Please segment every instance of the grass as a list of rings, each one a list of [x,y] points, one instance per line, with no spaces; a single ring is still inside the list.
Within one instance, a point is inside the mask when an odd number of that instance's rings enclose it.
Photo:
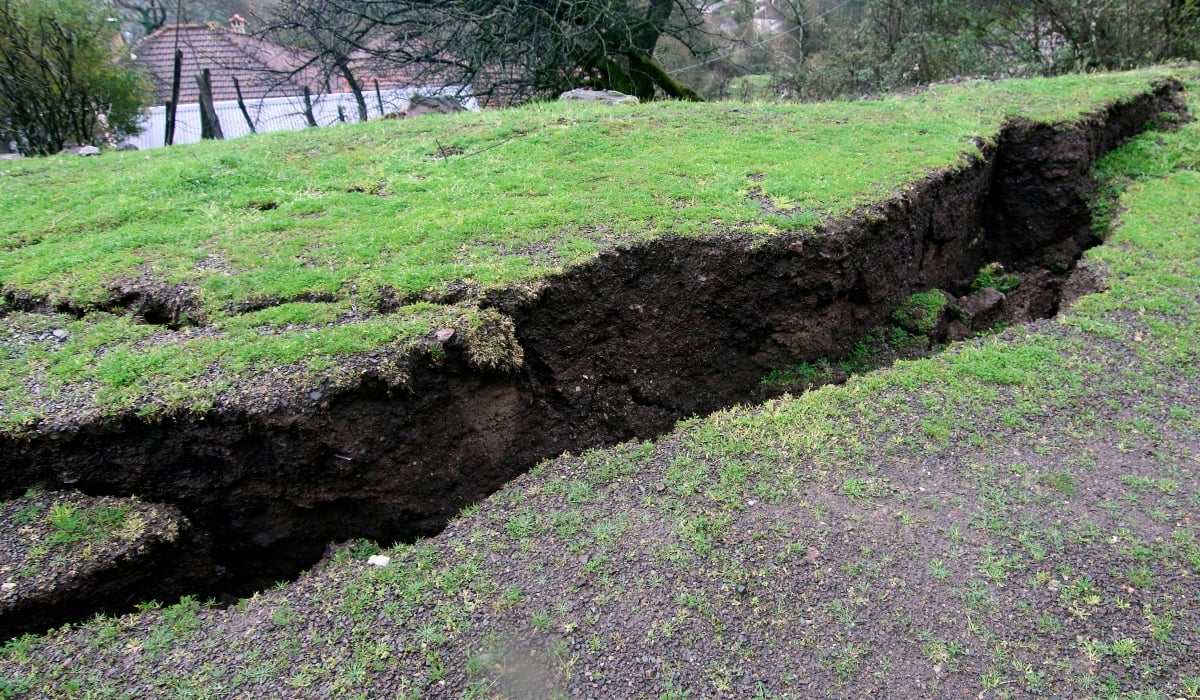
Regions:
[[[648,697],[810,697],[814,691],[853,697],[1194,697],[1200,694],[1200,603],[1193,582],[1200,573],[1200,429],[1195,347],[1200,347],[1200,124],[1141,137],[1100,164],[1119,197],[1120,219],[1087,261],[1104,270],[1109,290],[1085,297],[1059,318],[954,345],[941,355],[851,376],[844,384],[681,422],[669,436],[547,461],[455,521],[435,539],[390,548],[391,565],[370,568],[357,556],[336,557],[286,588],[262,593],[219,615],[194,607],[99,620],[47,636],[12,640],[0,655],[2,685],[46,697],[78,697],[82,688],[179,696],[201,687],[216,697],[314,695],[368,688],[400,697],[518,695],[535,682],[542,696],[590,694],[603,682]]]
[[[448,290],[525,286],[622,243],[734,231],[753,240],[808,230],[876,203],[933,171],[957,166],[995,136],[1006,115],[1066,122],[1143,89],[1160,71],[942,87],[908,98],[805,106],[660,103],[618,110],[556,104],[404,122],[392,121],[85,159],[58,157],[4,163],[0,193],[0,285],[11,300],[31,298],[73,314],[10,313],[0,319],[6,340],[0,344],[0,430],[18,433],[62,417],[137,412],[148,416],[247,400],[246,387],[279,368],[306,387],[351,383],[358,375],[343,360],[376,351],[393,361],[377,370],[390,381],[404,383],[403,358],[428,333],[448,326],[465,332],[503,323],[470,304],[429,304]],[[148,289],[159,296],[180,295],[182,330],[170,331],[113,305],[119,289]],[[508,368],[521,362],[502,339],[474,344],[484,367]],[[772,202],[772,214],[747,195],[754,187]],[[433,157],[449,145],[463,150],[459,156]]]

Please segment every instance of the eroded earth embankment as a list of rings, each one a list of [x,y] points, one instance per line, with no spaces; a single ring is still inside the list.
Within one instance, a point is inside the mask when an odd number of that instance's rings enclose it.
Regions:
[[[16,494],[33,484],[97,495],[130,495],[175,505],[213,544],[213,560],[189,564],[188,592],[242,594],[315,563],[329,542],[361,536],[386,542],[436,533],[460,508],[483,497],[538,461],[560,453],[661,433],[681,418],[761,397],[760,380],[768,369],[806,360],[841,357],[912,293],[937,288],[964,295],[981,266],[994,261],[1037,280],[1040,292],[1011,307],[1008,316],[1017,321],[1053,314],[1075,261],[1095,240],[1088,202],[1095,188],[1089,172],[1094,160],[1168,113],[1183,113],[1180,84],[1166,81],[1151,92],[1066,126],[1010,121],[981,155],[913,184],[889,200],[821,230],[762,240],[727,231],[698,239],[661,240],[612,250],[545,282],[537,291],[503,290],[487,294],[483,304],[512,318],[524,365],[511,372],[481,372],[452,337],[438,353],[422,350],[410,359],[411,382],[402,390],[370,377],[347,391],[317,393],[296,386],[294,403],[257,412],[224,408],[146,420],[130,415],[0,440],[0,472],[5,492]],[[61,622],[50,609],[33,627]],[[149,590],[145,596],[163,598],[184,590]]]

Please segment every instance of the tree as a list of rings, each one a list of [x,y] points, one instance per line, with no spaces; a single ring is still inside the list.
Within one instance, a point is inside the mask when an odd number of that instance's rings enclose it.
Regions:
[[[277,5],[264,32],[285,45],[291,45],[311,51],[313,58],[294,68],[294,75],[316,67],[327,84],[335,77],[343,80],[355,98],[359,121],[367,121],[368,115],[360,64],[362,57],[369,54],[371,34],[376,26],[366,14],[344,12],[338,0],[284,0]]]
[[[136,132],[141,109],[147,104],[149,90],[143,79],[126,64],[120,52],[116,23],[108,21],[110,9],[87,0],[0,0],[0,139],[15,142],[23,154],[47,154],[57,152],[69,141],[90,145]]]
[[[166,23],[169,11],[168,0],[114,0],[116,6],[120,8],[126,16],[132,18],[140,27],[141,33],[148,35],[160,28]]]
[[[301,45],[321,53],[333,71],[352,85],[355,66],[377,74],[400,68],[411,80],[431,84],[470,86],[471,94],[516,99],[550,95],[578,86],[613,88],[651,100],[659,90],[675,98],[700,99],[699,95],[670,76],[653,57],[660,38],[671,36],[691,47],[704,25],[704,0],[371,0],[292,0],[281,7],[282,13],[269,23],[278,31],[306,37]]]
[[[247,16],[251,14],[251,0],[187,0],[186,3],[178,0],[111,0],[125,21],[125,28],[129,37],[136,38],[152,33],[168,23],[213,22],[224,23],[235,14]]]

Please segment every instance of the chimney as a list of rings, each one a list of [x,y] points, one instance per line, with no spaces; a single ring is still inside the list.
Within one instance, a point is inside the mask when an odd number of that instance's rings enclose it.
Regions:
[[[246,34],[246,20],[238,14],[234,14],[228,21],[229,28],[234,32],[240,34]]]

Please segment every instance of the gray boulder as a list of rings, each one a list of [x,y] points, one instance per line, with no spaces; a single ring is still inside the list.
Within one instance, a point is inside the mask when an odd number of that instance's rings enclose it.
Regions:
[[[579,88],[562,93],[558,99],[565,101],[592,102],[607,105],[636,105],[641,102],[637,97],[612,90],[594,90]]]
[[[98,147],[87,145],[79,148],[77,152],[78,156],[95,156],[100,155],[101,151]]]
[[[465,107],[455,98],[446,96],[435,96],[419,94],[415,94],[409,100],[408,106],[403,110],[392,112],[384,115],[384,119],[405,119],[433,113],[445,114],[465,111]]]

